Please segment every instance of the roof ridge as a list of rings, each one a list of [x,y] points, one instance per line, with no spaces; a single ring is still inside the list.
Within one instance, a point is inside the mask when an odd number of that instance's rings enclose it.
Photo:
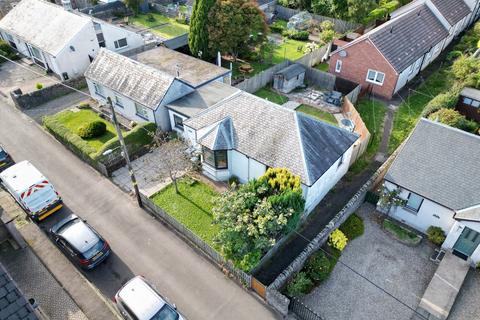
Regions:
[[[199,117],[212,110],[222,106],[223,104],[224,103],[235,98],[236,96],[240,95],[243,91],[239,89],[237,92],[235,92],[231,95],[217,102],[211,106],[203,110],[197,114],[193,116],[185,121],[187,125],[189,121],[198,117]]]
[[[305,173],[305,175],[307,179],[306,183],[307,185],[311,185],[311,180],[310,176],[309,167],[307,164],[307,161],[305,156],[305,152],[303,144],[303,140],[302,135],[300,131],[300,125],[298,117],[299,115],[296,111],[294,114],[294,119],[296,126],[296,133],[297,133],[300,145],[300,151],[302,158],[302,162],[304,167]]]

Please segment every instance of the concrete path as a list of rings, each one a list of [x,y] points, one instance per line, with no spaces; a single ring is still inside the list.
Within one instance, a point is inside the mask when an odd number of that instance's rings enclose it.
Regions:
[[[28,159],[43,173],[50,179],[64,200],[66,207],[41,224],[47,227],[66,214],[74,213],[89,221],[92,226],[109,241],[113,250],[112,256],[96,269],[84,274],[109,300],[121,286],[135,275],[141,274],[150,280],[162,294],[168,297],[188,319],[227,319],[231,320],[250,319],[275,319],[279,317],[267,306],[227,277],[215,266],[186,243],[167,227],[136,206],[134,200],[129,198],[110,181],[91,168],[44,131],[28,117],[13,107],[0,101],[0,140],[17,161]]]
[[[294,101],[288,101],[281,106],[284,107],[288,109],[294,110],[300,106],[301,104],[301,103]]]
[[[428,319],[437,319],[444,320],[448,317],[457,296],[461,288],[465,278],[470,268],[470,266],[468,262],[457,257],[447,251],[424,294],[420,302],[419,307],[422,311],[425,310],[428,315]],[[420,319],[419,317],[411,319]]]

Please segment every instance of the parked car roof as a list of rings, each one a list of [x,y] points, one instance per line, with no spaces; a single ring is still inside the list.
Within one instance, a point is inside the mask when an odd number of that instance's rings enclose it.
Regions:
[[[17,192],[22,192],[28,189],[34,184],[44,180],[47,180],[45,176],[28,161],[24,160],[8,168],[1,173],[0,174],[1,179]]]
[[[65,226],[63,229],[61,224],[58,229],[61,236],[66,240],[76,249],[80,252],[85,252],[98,242],[99,238],[87,224],[79,218],[73,215],[72,215],[70,219],[66,219],[61,221]]]
[[[142,277],[138,276],[129,281],[119,292],[118,295],[121,299],[140,320],[149,320],[164,306],[165,302]]]

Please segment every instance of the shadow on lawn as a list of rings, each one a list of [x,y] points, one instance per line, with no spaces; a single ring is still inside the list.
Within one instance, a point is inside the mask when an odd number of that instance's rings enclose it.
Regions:
[[[201,211],[211,217],[212,217],[212,214],[201,207],[193,201],[187,197],[185,196],[179,191],[178,194],[180,196],[185,199],[185,200],[189,202]]]

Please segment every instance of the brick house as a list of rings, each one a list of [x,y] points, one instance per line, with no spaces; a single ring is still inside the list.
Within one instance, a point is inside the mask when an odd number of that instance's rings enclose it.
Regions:
[[[442,10],[438,10],[430,0],[415,2],[415,5],[411,5],[402,12],[398,12],[391,20],[368,32],[354,40],[338,48],[332,52],[328,72],[358,83],[362,85],[363,90],[384,98],[389,99],[426,67],[437,57],[453,37],[465,28],[471,16],[471,9],[461,0],[452,0],[456,2],[460,2],[464,5],[458,5],[458,9],[448,15],[448,19],[453,26],[444,22],[448,20],[441,15],[445,7],[441,6]],[[433,0],[438,5],[444,1]]]

